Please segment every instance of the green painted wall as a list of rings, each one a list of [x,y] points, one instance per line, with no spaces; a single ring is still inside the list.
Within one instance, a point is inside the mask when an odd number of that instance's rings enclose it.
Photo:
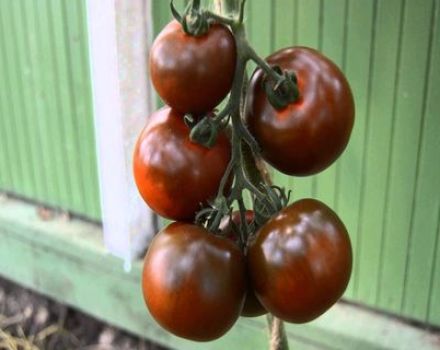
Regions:
[[[262,56],[267,55],[276,49],[291,45],[304,45],[320,49],[344,70],[353,88],[357,110],[355,126],[350,144],[344,155],[334,166],[317,176],[306,178],[289,178],[279,174],[275,174],[275,182],[293,188],[293,198],[316,197],[331,205],[340,215],[348,227],[352,239],[355,259],[353,276],[345,298],[422,321],[440,325],[440,37],[440,0],[379,0],[371,1],[349,0],[247,0],[247,24],[251,41]],[[156,33],[169,20],[168,2],[155,0],[153,6]]]
[[[84,0],[0,0],[0,191],[5,191],[80,214],[93,219],[98,219],[100,215],[90,82],[88,56],[85,7]]]

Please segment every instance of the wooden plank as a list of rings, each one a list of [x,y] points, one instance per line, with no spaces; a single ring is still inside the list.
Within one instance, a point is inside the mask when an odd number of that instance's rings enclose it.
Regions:
[[[75,59],[75,37],[72,31],[72,24],[76,19],[77,14],[74,7],[70,7],[74,2],[65,0],[60,2],[61,15],[52,17],[59,19],[59,22],[54,21],[56,27],[58,26],[60,33],[59,39],[63,38],[63,42],[58,42],[58,47],[57,51],[63,47],[62,55],[58,55],[61,63],[60,72],[64,77],[66,84],[66,94],[60,96],[61,106],[65,106],[65,115],[63,123],[68,135],[67,146],[64,151],[70,167],[73,171],[71,175],[71,186],[70,201],[73,210],[78,212],[82,209],[85,198],[81,174],[82,173],[81,160],[79,156],[79,145],[81,141],[76,134],[75,130],[77,126],[78,119],[77,106],[79,102],[75,90],[82,87],[83,84],[76,78],[74,61]],[[63,26],[59,26],[62,22]],[[79,191],[74,190],[79,189]]]
[[[63,182],[69,182],[69,171],[62,166],[63,159],[61,154],[57,150],[59,149],[58,145],[63,143],[63,130],[59,121],[63,114],[58,114],[55,108],[56,99],[53,78],[57,63],[50,55],[52,49],[50,41],[50,32],[43,27],[38,20],[39,11],[42,7],[46,9],[46,3],[42,2],[39,7],[30,2],[23,2],[23,11],[27,20],[27,38],[29,49],[29,57],[32,67],[32,96],[35,106],[35,127],[34,132],[37,136],[39,140],[38,152],[40,153],[40,167],[45,184],[46,192],[45,196],[33,198],[36,200],[40,200],[49,204],[55,205],[68,202],[68,197],[62,195],[66,193]]]
[[[330,58],[334,62],[341,68],[343,64],[344,45],[346,17],[346,0],[338,0],[330,2],[323,1],[321,28],[321,43],[320,48],[326,56]],[[335,204],[334,202],[337,191],[336,182],[337,162],[327,169],[315,176],[316,186],[316,191],[315,196],[334,209]]]
[[[321,22],[322,4],[321,0],[297,0],[297,9],[296,7],[297,15],[297,44],[300,46],[305,46],[319,49],[321,36],[321,28],[320,24]],[[316,191],[316,182],[315,177],[295,177],[290,180],[291,185],[293,188],[293,195],[295,199],[313,197]]]
[[[24,85],[24,79],[23,72],[24,64],[18,41],[20,40],[17,30],[20,25],[21,18],[16,16],[14,8],[17,3],[11,3],[7,10],[9,14],[6,18],[4,17],[5,24],[8,28],[6,43],[10,56],[9,64],[11,64],[10,69],[12,74],[10,84],[11,93],[13,100],[6,103],[17,103],[15,119],[17,128],[19,135],[16,139],[16,146],[22,151],[24,156],[23,177],[23,181],[20,185],[21,190],[25,196],[30,197],[35,196],[35,185],[36,181],[33,170],[33,163],[29,156],[31,150],[27,141],[29,138],[29,124],[33,122],[28,119],[28,103],[24,99],[23,89]]]
[[[16,165],[13,174],[15,182],[14,190],[20,189],[22,194],[29,193],[32,187],[31,181],[29,177],[30,169],[26,160],[27,154],[24,135],[22,129],[24,124],[23,117],[22,104],[20,100],[20,91],[17,85],[17,67],[13,64],[17,58],[14,47],[15,46],[14,35],[11,29],[11,2],[2,2],[2,11],[0,11],[0,25],[1,41],[3,57],[3,74],[2,79],[5,85],[6,104],[9,108],[5,116],[9,125],[12,137],[9,158],[9,163]]]
[[[417,3],[409,1],[405,5],[402,45],[401,50],[401,63],[399,69],[399,78],[397,86],[397,96],[395,114],[396,120],[394,127],[390,166],[390,183],[387,189],[386,206],[386,220],[384,226],[385,237],[382,250],[380,286],[378,305],[394,312],[400,312],[403,304],[403,289],[405,277],[405,264],[411,227],[411,214],[416,176],[417,156],[417,145],[419,144],[423,105],[424,79],[426,75],[431,12],[432,6],[421,6]]]
[[[297,0],[298,4],[297,8],[298,14],[298,36],[297,40],[299,45],[306,46],[314,48],[319,49],[320,33],[321,4],[321,0]]]
[[[439,162],[432,161],[439,158],[440,150],[440,125],[438,118],[440,114],[440,87],[438,83],[440,79],[440,1],[436,0],[435,22],[432,40],[432,53],[429,91],[426,105],[425,134],[423,138],[421,165],[421,172],[419,176],[420,185],[417,199],[424,202],[416,202],[414,217],[414,227],[422,227],[413,233],[412,252],[415,258],[409,261],[413,262],[409,267],[406,300],[404,312],[418,315],[424,308],[419,306],[413,310],[410,303],[411,297],[415,294],[424,296],[428,293],[428,302],[426,306],[426,320],[434,325],[440,326],[440,207],[439,203],[438,182],[440,177]],[[432,209],[437,205],[437,227],[427,220],[432,220]],[[430,273],[430,285],[426,286],[426,273]],[[426,238],[419,239],[418,234],[426,233]],[[435,252],[435,256],[431,257],[432,248]],[[420,277],[421,286],[416,283]],[[425,214],[427,222],[422,222]],[[425,267],[430,265],[430,269]]]
[[[297,0],[277,0],[272,3],[274,8],[273,17],[273,29],[272,38],[273,46],[272,51],[296,45],[296,16],[297,14],[295,10],[297,5]]]
[[[12,30],[14,31],[17,51],[18,54],[15,63],[18,69],[19,79],[17,82],[20,86],[21,96],[21,102],[23,106],[23,121],[25,122],[22,132],[25,136],[27,149],[27,161],[32,169],[31,174],[33,182],[33,187],[31,192],[27,194],[30,198],[41,198],[47,196],[47,187],[45,183],[46,174],[41,164],[41,151],[37,133],[35,131],[36,120],[35,113],[36,105],[33,91],[34,83],[32,80],[32,65],[29,54],[22,54],[29,51],[27,31],[27,18],[26,14],[23,10],[23,1],[16,1],[11,3]]]
[[[384,218],[385,196],[387,185],[387,171],[390,154],[390,144],[393,120],[393,104],[395,83],[397,78],[397,64],[399,48],[399,40],[402,5],[402,1],[398,0],[391,1],[379,1],[377,10],[376,31],[372,61],[371,84],[371,96],[369,102],[369,123],[366,132],[366,153],[364,161],[362,210],[359,215],[359,233],[362,243],[358,250],[358,259],[359,263],[356,296],[361,301],[370,305],[376,305],[379,289],[380,255],[383,234],[382,227]]]
[[[276,0],[274,4],[274,12],[273,17],[274,29],[272,33],[273,51],[283,48],[297,45],[298,10],[297,12],[298,0],[284,0],[280,1]],[[271,175],[274,184],[283,187],[287,190],[292,190],[291,202],[296,198],[296,188],[294,185],[294,179],[275,170],[276,169],[271,169]]]
[[[273,22],[273,13],[274,11],[273,0],[254,0],[248,2],[249,8],[249,19],[247,23],[248,35],[251,43],[258,54],[263,57],[268,56],[273,51],[274,45],[272,37],[274,31]]]
[[[440,298],[438,297],[440,294],[440,230],[440,209],[438,213],[437,230],[437,235],[436,240],[434,244],[436,253],[431,271],[431,279],[428,306],[427,321],[431,324],[440,325]]]
[[[19,162],[13,161],[15,162],[10,161],[11,150],[14,149],[12,137],[13,137],[12,130],[12,125],[10,121],[13,116],[11,112],[11,105],[8,101],[8,91],[6,71],[7,70],[5,58],[5,49],[3,37],[3,30],[0,30],[0,76],[5,78],[0,79],[0,149],[1,163],[0,188],[3,190],[11,191],[17,181],[15,174],[18,170]],[[0,12],[4,10],[5,3],[3,1],[0,5]],[[0,16],[0,28],[2,28],[2,22]]]
[[[91,83],[89,61],[88,40],[75,40],[79,37],[87,39],[85,4],[85,0],[66,1],[67,12],[69,13],[68,30],[71,46],[72,58],[71,62],[72,82],[74,88],[72,92],[75,100],[75,110],[76,120],[74,134],[76,139],[79,140],[78,149],[79,149],[78,158],[81,170],[81,180],[83,192],[83,207],[81,210],[86,213],[90,217],[96,219],[100,219],[99,196],[99,186],[98,182],[96,153],[88,151],[95,148],[95,139],[94,134],[93,119]]]
[[[75,209],[77,213],[94,212],[93,218],[99,218],[99,204],[97,192],[96,169],[94,178],[89,171],[81,171],[80,166],[89,169],[96,168],[90,100],[90,83],[88,76],[87,40],[84,28],[78,28],[70,42],[65,41],[63,35],[65,24],[60,15],[63,11],[51,12],[50,4],[55,6],[61,2],[50,2],[43,0],[37,5],[33,2],[19,0],[12,2],[0,2],[1,41],[0,46],[2,80],[0,84],[1,92],[2,133],[5,133],[0,159],[5,164],[1,176],[10,178],[5,185],[0,178],[0,189],[40,202],[65,209]],[[64,89],[70,95],[75,94],[88,97],[83,99],[86,103],[79,99],[66,108],[76,108],[76,115],[89,122],[76,125],[82,134],[76,134],[66,129],[67,112],[58,107],[58,92]],[[54,49],[64,55],[69,45],[73,47],[72,54],[72,62],[81,62],[81,67],[72,71],[74,81],[81,82],[76,91],[72,90],[65,76],[58,76],[59,67],[67,63],[58,61]],[[83,11],[72,11],[68,20],[81,26]],[[61,33],[62,45],[56,48],[53,42],[53,37]],[[52,20],[61,19],[59,28],[53,29]],[[78,160],[74,166],[64,161],[70,157]],[[82,0],[68,3],[74,6],[84,5]],[[77,200],[84,194],[88,200]],[[78,144],[72,143],[72,137]],[[64,152],[70,149],[70,155]],[[82,108],[87,105],[89,110]],[[81,185],[82,181],[88,185]]]
[[[365,143],[365,132],[367,124],[367,109],[368,103],[367,94],[370,78],[370,57],[367,53],[371,51],[371,44],[374,2],[361,2],[352,0],[348,2],[347,35],[345,53],[345,72],[351,84],[354,96],[356,108],[356,118],[349,146],[339,161],[339,168],[337,174],[337,195],[335,199],[335,208],[347,227],[351,238],[354,256],[353,275],[346,293],[347,297],[353,297],[358,281],[358,264],[360,240],[358,225],[358,220],[361,196],[362,175],[364,171],[363,154]]]
[[[152,340],[174,349],[236,349],[239,343],[241,349],[267,349],[267,338],[264,318],[242,318],[226,335],[217,341],[206,343],[195,343],[174,337],[163,330],[152,320],[143,304],[139,282],[141,271],[141,262],[137,261],[129,274],[123,271],[122,262],[108,254],[101,243],[101,229],[97,226],[77,220],[67,221],[56,218],[51,221],[41,221],[37,216],[34,207],[14,200],[2,200],[0,204],[0,238],[4,244],[0,245],[0,267],[1,275],[53,298],[61,302],[66,303],[130,332]],[[334,306],[327,314],[315,321],[305,325],[287,325],[287,333],[291,347],[306,350],[317,349],[402,350],[422,349],[426,350],[437,349],[440,341],[440,333],[432,334],[392,318],[345,304]]]
[[[39,104],[39,109],[41,124],[39,135],[42,141],[42,152],[45,158],[45,169],[53,168],[47,175],[46,182],[48,187],[55,186],[57,195],[43,199],[49,204],[54,204],[66,210],[71,199],[71,194],[76,191],[72,189],[72,180],[75,175],[75,171],[66,160],[68,160],[66,149],[71,147],[70,138],[66,129],[64,121],[68,118],[66,110],[60,108],[60,94],[68,88],[67,79],[58,73],[64,63],[58,59],[56,51],[62,52],[65,48],[56,48],[54,41],[54,33],[59,32],[58,28],[53,27],[50,5],[48,1],[44,0],[38,5],[28,3],[30,26],[34,28],[35,33],[32,38],[32,43],[34,51],[34,59],[33,63],[36,68],[36,97]],[[60,13],[55,17],[60,17]]]
[[[95,143],[93,123],[93,116],[91,100],[91,83],[89,71],[87,40],[77,40],[77,38],[87,38],[87,34],[85,30],[85,21],[84,0],[63,1],[65,12],[66,44],[69,60],[69,64],[68,68],[72,103],[72,121],[70,131],[75,142],[75,168],[78,169],[78,185],[82,194],[81,201],[77,209],[84,213],[89,217],[96,219],[100,218],[99,205],[99,198],[96,153],[88,151],[95,148]]]
[[[428,60],[425,81],[422,118],[422,127],[418,152],[416,171],[416,184],[413,202],[411,223],[406,264],[403,297],[403,308],[402,313],[407,316],[414,317],[418,319],[427,319],[432,269],[435,269],[434,262],[437,234],[437,219],[440,208],[440,194],[432,189],[440,189],[440,162],[432,161],[440,156],[440,124],[438,120],[440,113],[440,106],[438,102],[440,97],[440,89],[438,85],[440,78],[440,46],[439,42],[440,36],[439,6],[435,6],[434,1],[431,16]]]
[[[30,77],[29,81],[30,93],[29,99],[32,101],[33,111],[32,115],[33,119],[33,128],[32,133],[37,139],[33,146],[38,154],[38,169],[35,170],[41,178],[39,180],[43,182],[44,193],[32,199],[44,201],[48,204],[57,204],[60,200],[61,179],[68,177],[68,172],[59,174],[54,166],[60,160],[50,154],[56,147],[56,141],[59,131],[58,124],[50,120],[51,111],[47,101],[53,101],[50,97],[50,88],[46,89],[45,82],[50,78],[51,70],[46,74],[44,67],[40,38],[45,35],[37,22],[37,16],[35,4],[31,2],[21,1],[21,11],[25,20],[24,26],[27,49],[27,53],[30,66]]]

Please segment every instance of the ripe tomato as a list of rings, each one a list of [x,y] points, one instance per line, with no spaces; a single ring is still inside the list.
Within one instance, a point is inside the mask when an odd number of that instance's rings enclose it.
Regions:
[[[250,317],[255,317],[263,315],[267,313],[267,311],[261,304],[255,295],[254,291],[250,282],[248,285],[245,301],[243,308],[241,312],[241,316]],[[239,233],[234,231],[231,222],[231,218],[234,223],[238,228],[241,222],[240,211],[234,211],[229,219],[229,216],[223,220],[220,225],[220,230],[222,230],[225,237],[237,243]],[[248,209],[245,213],[245,218],[248,224],[252,222],[254,218],[254,212]],[[249,281],[249,272],[247,275]]]
[[[168,105],[182,113],[188,113],[199,114],[210,111],[225,97],[231,88],[236,64],[236,49],[234,37],[228,28],[219,24],[212,24],[207,34],[197,37],[188,35],[184,32],[180,23],[176,21],[172,21],[163,29],[154,42],[151,48],[149,62],[151,79],[155,88],[160,96]]]
[[[290,205],[271,218],[257,233],[255,240],[250,244],[248,255],[248,262],[251,274],[252,283],[257,297],[265,308],[279,318],[289,322],[300,323],[311,321],[322,314],[336,302],[342,295],[348,283],[352,266],[352,253],[350,241],[346,228],[339,218],[331,209],[321,202],[313,199],[302,199]]]
[[[324,170],[338,158],[345,148],[349,140],[354,121],[354,101],[349,85],[343,74],[336,65],[317,51],[303,47],[294,47],[280,50],[267,58],[267,62],[271,65],[277,65],[283,70],[293,71],[297,77],[299,93],[299,99],[280,110],[273,108],[266,96],[263,85],[264,73],[260,68],[255,72],[251,80],[248,92],[246,120],[250,130],[262,148],[263,158],[274,167],[285,174],[303,176],[314,174]]]
[[[167,107],[153,113],[139,137],[134,152],[133,165],[135,182],[141,195],[147,204],[159,215],[176,220],[188,220],[193,218],[201,203],[205,203],[216,195],[221,180],[231,156],[231,149],[230,142],[225,133],[219,134],[216,145],[209,149],[192,142],[189,137],[189,129],[185,124],[181,115]]]
[[[201,226],[179,222],[175,222],[163,229],[153,240],[149,248],[144,261],[142,283],[143,293],[146,304],[152,315],[161,326],[174,334],[191,340],[204,341],[212,340],[221,336],[229,330],[238,318],[242,309],[246,291],[245,268],[245,260],[239,248],[230,240],[213,235]]]

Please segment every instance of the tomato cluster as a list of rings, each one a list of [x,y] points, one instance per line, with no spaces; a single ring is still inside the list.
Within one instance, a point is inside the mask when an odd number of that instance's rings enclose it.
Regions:
[[[210,115],[235,84],[236,66],[240,59],[238,42],[232,31],[225,25],[217,23],[210,25],[206,33],[197,36],[189,35],[179,21],[172,21],[161,32],[152,46],[149,63],[151,78],[157,91],[167,105],[151,115],[135,146],[133,162],[134,178],[142,198],[157,214],[175,221],[160,231],[152,240],[144,260],[142,287],[145,302],[151,314],[161,326],[176,335],[193,340],[206,341],[218,338],[230,329],[239,316],[259,316],[269,312],[283,320],[296,323],[309,322],[329,309],[342,295],[349,281],[352,263],[352,251],[347,230],[337,215],[326,204],[314,199],[303,199],[272,212],[268,220],[259,221],[261,205],[255,205],[253,210],[231,212],[230,202],[223,220],[200,222],[198,215],[220,197],[225,199],[230,191],[237,198],[237,180],[228,170],[236,168],[234,154],[229,134],[224,128],[217,133],[215,143],[209,148],[193,142],[190,136],[195,123]],[[246,112],[242,119],[261,149],[261,157],[275,168],[289,175],[304,176],[320,172],[335,161],[347,145],[353,124],[354,112],[353,98],[347,81],[337,66],[317,51],[308,48],[296,47],[281,50],[268,57],[266,69],[257,69],[250,82],[246,98]],[[280,85],[269,82],[268,67],[294,74],[299,97],[283,106],[275,108],[267,94],[267,84]],[[257,185],[257,191],[271,188]],[[193,126],[185,119],[190,114]],[[240,146],[244,141],[234,139]]]

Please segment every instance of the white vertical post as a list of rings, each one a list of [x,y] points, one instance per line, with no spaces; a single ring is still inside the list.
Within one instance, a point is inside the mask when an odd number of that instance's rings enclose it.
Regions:
[[[154,234],[156,220],[153,214],[141,199],[134,184],[131,165],[133,148],[137,136],[141,130],[152,108],[153,101],[147,73],[147,59],[150,30],[150,21],[149,0],[87,0],[87,5],[90,55],[94,108],[95,131],[97,147],[104,241],[110,252],[124,259],[128,269],[131,261],[144,250],[148,239]]]

